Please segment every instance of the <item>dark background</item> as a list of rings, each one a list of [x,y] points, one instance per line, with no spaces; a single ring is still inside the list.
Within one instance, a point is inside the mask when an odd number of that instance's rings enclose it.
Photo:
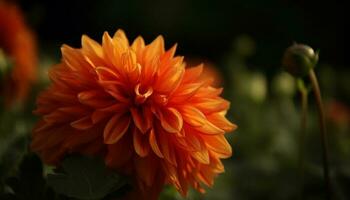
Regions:
[[[306,43],[316,49],[321,49],[321,59],[325,62],[337,67],[343,67],[349,63],[345,59],[344,43],[345,23],[344,9],[345,5],[343,1],[270,0],[220,1],[194,0],[190,1],[184,0],[147,0],[143,1],[131,0],[125,1],[101,0],[97,1],[89,0],[84,1],[68,0],[51,1],[43,0],[21,0],[20,3],[29,18],[29,22],[37,33],[42,45],[52,44],[57,51],[63,42],[76,47],[80,47],[80,35],[86,34],[99,41],[104,31],[108,30],[111,35],[116,29],[120,28],[124,29],[130,40],[141,34],[149,42],[154,39],[157,35],[161,34],[165,37],[167,48],[175,42],[179,43],[178,53],[188,56],[204,57],[215,62],[220,61],[226,52],[230,51],[234,37],[243,34],[248,35],[256,41],[256,54],[251,58],[250,63],[265,71],[273,70],[280,65],[280,58],[285,48],[294,42]],[[45,47],[40,49],[45,52]]]

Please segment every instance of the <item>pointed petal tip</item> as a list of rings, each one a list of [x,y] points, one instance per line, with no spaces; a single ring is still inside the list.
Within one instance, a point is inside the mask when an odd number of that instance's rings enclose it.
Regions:
[[[236,124],[232,123],[231,122],[231,127],[232,125],[230,132],[232,132],[238,129],[238,126]]]

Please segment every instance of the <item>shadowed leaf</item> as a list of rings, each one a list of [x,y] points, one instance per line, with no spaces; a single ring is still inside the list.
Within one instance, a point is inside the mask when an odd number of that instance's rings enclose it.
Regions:
[[[70,156],[63,160],[61,168],[62,173],[49,174],[47,178],[48,183],[57,193],[62,194],[66,196],[81,199],[101,199],[109,194],[117,191],[127,184],[126,183],[125,179],[119,175],[107,169],[103,161],[98,159],[80,156]]]

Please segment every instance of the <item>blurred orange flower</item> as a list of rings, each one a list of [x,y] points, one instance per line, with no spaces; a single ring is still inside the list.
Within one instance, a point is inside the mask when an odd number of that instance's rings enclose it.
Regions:
[[[193,59],[186,60],[187,65],[196,65],[196,63],[203,63],[203,70],[201,74],[200,78],[206,80],[204,79],[212,80],[211,86],[218,87],[222,87],[224,83],[223,78],[222,72],[219,69],[215,64],[209,61],[199,61],[199,59],[195,58],[191,58]]]
[[[19,9],[14,5],[0,0],[0,47],[14,64],[10,74],[2,81],[0,88],[0,94],[5,97],[5,103],[8,105],[12,103],[24,101],[27,95],[31,85],[36,80],[36,74],[37,58],[35,41],[33,35],[25,24],[23,17]]]
[[[53,68],[49,74],[53,84],[38,97],[35,113],[42,117],[33,132],[33,140],[31,146],[34,151],[39,153],[46,163],[57,164],[64,155],[75,152],[90,155],[101,155],[105,157],[106,165],[120,172],[134,177],[138,192],[130,193],[142,199],[156,199],[164,184],[173,184],[181,194],[185,196],[190,186],[204,193],[203,185],[212,186],[214,177],[225,170],[220,158],[229,158],[232,153],[231,147],[224,136],[225,132],[231,131],[237,127],[224,117],[230,103],[219,96],[222,90],[211,87],[210,82],[201,79],[202,66],[193,67],[185,69],[185,64],[182,56],[175,56],[176,44],[170,50],[165,50],[163,37],[159,36],[151,43],[146,46],[142,37],[135,38],[131,46],[123,31],[118,30],[112,38],[105,32],[102,39],[102,46],[87,36],[82,36],[82,48],[75,49],[63,44],[62,49],[62,62]]]
[[[325,108],[326,107],[327,118],[333,123],[340,126],[345,126],[349,124],[350,122],[350,108],[345,104],[339,101],[335,100],[330,100],[332,101],[326,102]]]

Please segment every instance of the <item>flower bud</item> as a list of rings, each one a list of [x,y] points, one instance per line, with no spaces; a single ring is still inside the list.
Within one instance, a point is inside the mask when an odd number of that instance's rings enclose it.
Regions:
[[[294,44],[288,48],[285,52],[283,57],[282,64],[286,71],[293,75],[294,76],[298,77],[302,77],[308,74],[310,70],[314,68],[318,61],[318,52],[315,53],[313,49],[310,47],[306,45],[302,44]]]

